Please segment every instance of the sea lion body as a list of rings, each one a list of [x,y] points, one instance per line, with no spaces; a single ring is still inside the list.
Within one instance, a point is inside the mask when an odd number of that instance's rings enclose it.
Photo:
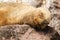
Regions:
[[[17,4],[16,6],[12,6],[12,5],[5,7],[6,8],[2,7],[0,9],[0,16],[1,14],[0,19],[0,25],[4,25],[17,24],[28,24],[35,27],[36,26],[41,24],[42,22],[47,21],[49,24],[50,19],[50,15],[51,16],[49,11],[45,8],[42,7],[38,8],[33,7],[29,5],[23,4]],[[4,8],[4,9],[3,10],[3,8]]]

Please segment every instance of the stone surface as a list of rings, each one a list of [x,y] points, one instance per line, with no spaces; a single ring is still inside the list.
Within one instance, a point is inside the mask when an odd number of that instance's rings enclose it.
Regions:
[[[32,28],[28,25],[8,25],[4,26],[0,26],[0,40],[60,40],[60,35],[57,33],[58,32],[53,29],[49,27],[48,27],[43,30],[38,29],[36,28]]]
[[[51,27],[55,29],[59,34],[60,36],[60,0],[55,0],[53,4],[55,5],[53,5],[54,9],[53,7],[54,11],[53,14],[52,12],[53,16],[52,19],[49,25]]]
[[[0,29],[0,40],[20,40],[19,37],[20,39],[22,35],[23,36],[25,32],[29,29],[29,26],[27,25],[7,25],[5,26],[1,26]]]

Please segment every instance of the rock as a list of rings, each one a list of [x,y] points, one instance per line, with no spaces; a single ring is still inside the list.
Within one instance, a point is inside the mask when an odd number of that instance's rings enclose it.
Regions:
[[[60,35],[57,33],[58,32],[53,29],[49,27],[48,27],[43,30],[38,29],[36,28],[32,28],[28,25],[8,25],[4,26],[0,26],[0,40],[60,40]]]
[[[23,34],[24,36],[24,34],[29,28],[29,26],[27,25],[7,25],[5,26],[1,26],[0,29],[0,40],[7,40],[7,39],[11,40],[15,39],[13,40],[19,40],[17,39],[21,40],[19,39]]]
[[[54,8],[53,17],[49,25],[51,27],[55,29],[59,34],[60,36],[60,0],[55,0],[54,2],[54,6],[53,4]]]

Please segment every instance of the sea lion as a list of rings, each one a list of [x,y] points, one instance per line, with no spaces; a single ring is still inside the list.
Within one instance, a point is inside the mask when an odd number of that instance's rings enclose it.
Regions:
[[[51,14],[50,14],[50,11],[47,8],[44,7],[35,8],[36,7],[30,6],[31,5],[23,4],[22,2],[21,4],[18,3],[17,5],[15,5],[12,3],[12,4],[6,4],[6,3],[4,3],[5,5],[4,5],[0,7],[0,26],[2,26],[2,25],[11,25],[11,24],[27,24],[33,27],[37,27],[37,26],[42,28],[45,28],[50,21],[51,20]],[[12,4],[13,4],[13,5]],[[5,7],[4,7],[5,6]]]

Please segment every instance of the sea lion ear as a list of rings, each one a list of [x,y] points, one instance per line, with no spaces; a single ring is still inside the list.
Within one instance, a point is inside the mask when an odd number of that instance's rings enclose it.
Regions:
[[[38,17],[34,17],[34,22],[37,26],[37,24],[40,24],[45,20],[43,19],[40,17],[39,18],[40,15],[36,16]]]

